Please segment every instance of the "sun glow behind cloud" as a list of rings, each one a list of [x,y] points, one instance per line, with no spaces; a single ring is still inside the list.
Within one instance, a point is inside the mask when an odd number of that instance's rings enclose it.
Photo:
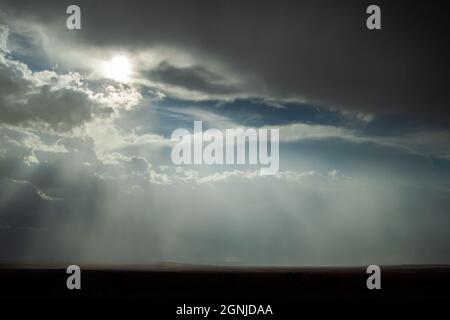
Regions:
[[[116,81],[125,83],[130,81],[130,77],[132,72],[132,65],[130,61],[126,56],[120,55],[116,55],[109,61],[103,62],[103,73],[106,78],[112,79]]]

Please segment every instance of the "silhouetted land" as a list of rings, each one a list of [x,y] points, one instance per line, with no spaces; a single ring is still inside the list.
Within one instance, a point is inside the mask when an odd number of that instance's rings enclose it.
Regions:
[[[367,304],[388,302],[398,305],[404,302],[434,302],[439,301],[446,303],[450,301],[450,266],[408,266],[382,267],[381,290],[368,290],[366,286],[366,269],[361,267],[347,268],[230,268],[169,264],[149,267],[125,267],[107,268],[82,266],[81,290],[67,290],[66,285],[67,274],[64,267],[45,268],[4,266],[0,267],[0,301],[41,302],[97,303],[112,302],[141,303],[157,305],[160,311],[175,315],[175,306],[186,303],[192,305],[253,303],[257,304],[270,303],[279,309],[278,314],[286,312],[286,305],[290,311],[297,310],[296,306],[307,303],[318,304],[328,302],[344,305],[349,302]]]

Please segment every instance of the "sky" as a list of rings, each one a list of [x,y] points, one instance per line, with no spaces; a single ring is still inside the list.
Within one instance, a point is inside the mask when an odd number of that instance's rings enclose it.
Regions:
[[[150,264],[169,262],[211,265],[263,266],[339,266],[380,264],[450,264],[450,124],[448,79],[449,71],[449,23],[443,1],[426,2],[380,1],[382,30],[367,30],[367,1],[76,1],[81,9],[81,30],[66,29],[66,8],[73,2],[0,0],[0,263]],[[192,131],[195,120],[202,120],[204,129],[253,128],[279,129],[279,170],[275,175],[261,176],[258,165],[175,165],[171,160],[172,132],[180,127]]]

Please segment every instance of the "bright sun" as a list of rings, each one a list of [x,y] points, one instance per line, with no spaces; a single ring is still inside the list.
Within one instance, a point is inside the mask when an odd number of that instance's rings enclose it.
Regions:
[[[124,56],[118,55],[113,57],[110,61],[104,62],[103,70],[105,77],[115,80],[119,82],[127,82],[130,80],[131,70],[132,72],[131,64],[128,58]]]

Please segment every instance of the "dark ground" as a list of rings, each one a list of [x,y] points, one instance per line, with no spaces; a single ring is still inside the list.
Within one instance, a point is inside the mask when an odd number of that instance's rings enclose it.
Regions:
[[[100,305],[106,303],[138,303],[148,306],[149,312],[157,312],[175,316],[176,307],[184,304],[210,306],[219,308],[221,304],[240,304],[244,303],[263,304],[271,303],[278,316],[291,312],[297,312],[302,305],[309,304],[317,306],[319,311],[323,303],[345,306],[357,304],[369,306],[387,303],[398,307],[405,303],[420,304],[427,302],[448,304],[450,300],[450,266],[411,266],[381,267],[381,290],[368,290],[366,286],[366,269],[361,267],[347,268],[243,268],[199,267],[169,264],[149,267],[125,267],[117,268],[81,267],[81,290],[67,290],[66,281],[68,276],[64,267],[49,268],[0,266],[0,302],[26,302],[83,304]],[[266,317],[256,317],[262,320]]]

